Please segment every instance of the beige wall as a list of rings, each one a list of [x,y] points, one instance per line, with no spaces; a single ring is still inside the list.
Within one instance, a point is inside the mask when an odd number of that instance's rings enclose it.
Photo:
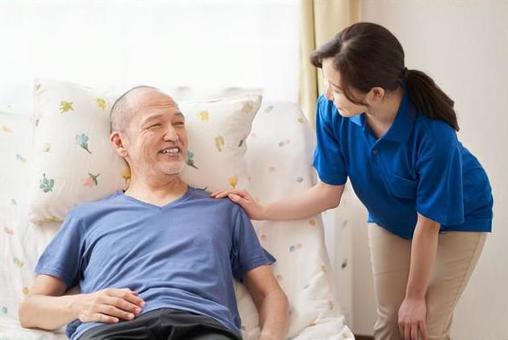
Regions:
[[[364,0],[361,6],[362,20],[379,23],[390,29],[400,40],[405,49],[407,66],[428,72],[434,79],[455,101],[461,127],[459,138],[479,159],[489,174],[494,191],[495,205],[494,232],[488,241],[477,268],[456,310],[453,329],[453,339],[468,340],[495,340],[508,339],[506,310],[508,303],[508,176],[508,0]],[[355,205],[356,213],[353,231],[353,273],[352,326],[355,332],[370,335],[375,316],[364,219],[364,212],[359,205]]]

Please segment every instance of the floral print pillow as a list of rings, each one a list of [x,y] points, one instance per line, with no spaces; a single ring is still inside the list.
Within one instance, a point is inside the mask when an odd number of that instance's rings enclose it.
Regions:
[[[32,222],[62,221],[69,210],[79,203],[99,199],[119,190],[127,187],[130,173],[126,164],[115,152],[109,141],[109,113],[113,96],[73,83],[48,80],[36,80],[34,87],[34,107],[36,120],[34,138],[34,152],[30,193],[29,215]],[[238,97],[199,102],[178,103],[186,118],[186,124],[189,136],[189,148],[187,164],[182,177],[191,186],[211,190],[226,188],[245,187],[247,182],[244,157],[246,149],[245,139],[249,135],[252,121],[261,103],[261,96],[256,94],[244,94]]]

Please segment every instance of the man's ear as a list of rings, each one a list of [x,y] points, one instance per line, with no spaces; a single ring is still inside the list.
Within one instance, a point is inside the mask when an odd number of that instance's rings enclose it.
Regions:
[[[123,158],[126,158],[128,153],[127,154],[127,150],[125,147],[125,136],[119,132],[117,131],[113,131],[110,136],[110,140],[114,148],[119,156]]]
[[[370,104],[377,103],[379,103],[383,101],[385,93],[385,90],[381,87],[373,87],[368,93],[366,97],[366,102]]]

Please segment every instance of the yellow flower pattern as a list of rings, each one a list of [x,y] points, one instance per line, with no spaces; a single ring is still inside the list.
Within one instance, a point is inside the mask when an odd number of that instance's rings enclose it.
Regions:
[[[230,186],[234,189],[235,189],[238,183],[238,178],[237,176],[233,176],[228,179],[228,181]]]
[[[12,130],[8,127],[4,125],[1,126],[1,131],[5,132],[6,133],[12,133]]]
[[[215,139],[215,143],[216,147],[219,152],[223,152],[222,151],[224,147],[224,137],[220,136],[217,136]]]
[[[202,121],[208,121],[209,119],[209,112],[207,111],[200,111],[198,114],[198,119]]]
[[[106,100],[102,98],[98,97],[96,99],[97,106],[103,110],[106,110],[107,104]]]
[[[59,107],[60,113],[66,113],[64,112],[74,111],[73,104],[73,102],[64,101],[62,100]]]

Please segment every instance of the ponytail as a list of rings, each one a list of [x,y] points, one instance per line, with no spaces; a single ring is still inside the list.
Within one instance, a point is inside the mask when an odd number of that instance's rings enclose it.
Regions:
[[[340,32],[331,40],[312,52],[310,60],[315,67],[321,68],[323,59],[332,58],[336,70],[340,72],[341,80],[341,87],[346,97],[353,103],[362,104],[354,98],[352,88],[361,93],[367,93],[374,87],[381,87],[388,91],[393,91],[400,86],[401,81],[405,82],[409,97],[418,110],[431,119],[443,120],[458,132],[459,128],[456,115],[453,107],[454,103],[435,83],[431,78],[421,71],[407,69],[404,65],[404,52],[400,43],[392,33],[378,24],[362,22],[351,25]]]
[[[456,114],[454,108],[454,101],[439,88],[431,78],[422,71],[414,70],[409,70],[405,67],[403,74],[409,98],[419,111],[431,119],[440,120],[444,121],[457,131],[459,131],[459,127]]]

